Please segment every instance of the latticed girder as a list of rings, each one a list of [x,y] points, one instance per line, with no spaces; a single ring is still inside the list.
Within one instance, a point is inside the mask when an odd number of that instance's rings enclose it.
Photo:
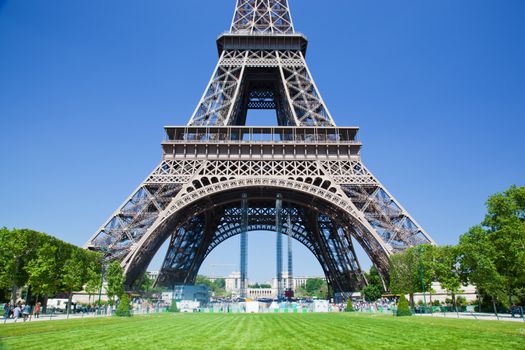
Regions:
[[[124,261],[125,265],[131,262],[135,253],[139,250],[146,239],[166,221],[191,202],[207,196],[212,193],[228,190],[233,185],[263,186],[269,184],[287,183],[285,187],[310,193],[314,196],[320,196],[331,202],[339,202],[349,210],[347,215],[360,217],[364,226],[351,224],[344,232],[355,237],[373,259],[380,261],[383,254],[399,251],[418,244],[433,243],[431,239],[358,159],[350,160],[237,160],[174,160],[166,159],[158,166],[139,188],[115,213],[87,243],[88,248],[106,251],[110,258]],[[220,239],[213,238],[201,255],[205,257]],[[217,230],[221,231],[227,222],[220,221],[217,225]],[[256,227],[264,227],[268,224],[263,221]],[[300,241],[313,249],[310,242]],[[370,233],[378,237],[371,240]],[[318,260],[322,261],[323,256],[318,254]],[[249,217],[259,217],[261,213]],[[293,217],[294,222],[302,222]]]
[[[378,183],[377,185],[343,185],[342,188],[360,211],[363,212],[368,221],[391,249],[394,252],[402,251],[409,247],[422,244],[434,244],[429,235],[420,227],[416,223],[387,190]]]
[[[294,32],[294,29],[289,9],[287,0],[238,0],[230,31],[232,33],[250,34],[257,33],[282,34],[289,34]]]
[[[262,107],[276,109],[279,125],[308,126],[336,126],[317,88],[301,51],[286,51],[272,50],[264,51],[242,50],[233,51],[223,51],[211,80],[188,125],[197,126],[216,126],[239,125],[245,122],[247,109],[254,108],[258,109]],[[271,102],[263,105],[250,104],[250,98],[257,96],[271,96]]]
[[[235,101],[241,81],[243,72],[243,65],[237,66],[225,66],[219,64],[216,69],[195,111],[193,116],[188,125],[228,125],[229,117],[234,106]],[[221,54],[224,58],[225,53]]]
[[[109,259],[114,260],[119,260],[124,258],[129,252],[132,246],[140,240],[182,187],[180,184],[168,183],[170,184],[144,184],[139,187],[86,244],[86,247],[90,249],[104,251]]]
[[[208,212],[209,222],[205,223],[204,215],[194,217],[172,234],[167,254],[158,278],[156,284],[160,286],[171,287],[176,284],[183,283],[192,283],[197,275],[198,269],[206,257],[219,245],[226,240],[243,232],[243,210],[240,204],[216,208]],[[291,228],[286,220],[280,228],[280,233],[285,233],[305,245],[318,260],[326,275],[331,288],[337,292],[342,291],[359,290],[365,282],[354,251],[352,241],[347,234],[326,216],[316,214],[304,208],[298,207],[285,207],[280,210],[282,215],[290,215]],[[267,202],[269,207],[249,207],[247,231],[267,231],[278,232],[275,221],[276,215],[276,208],[271,206],[272,202]],[[209,227],[211,221],[217,225],[214,229],[207,231],[204,227]],[[218,222],[212,218],[221,217]],[[208,248],[203,251],[203,246]]]

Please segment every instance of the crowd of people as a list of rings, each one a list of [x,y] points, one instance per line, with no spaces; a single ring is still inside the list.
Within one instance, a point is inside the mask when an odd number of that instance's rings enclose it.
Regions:
[[[396,307],[396,303],[395,300],[384,299],[380,299],[375,302],[368,302],[359,300],[353,302],[353,307],[354,311],[365,312],[374,312],[372,313],[390,311]],[[346,307],[346,304],[339,304],[340,311],[345,311]]]
[[[8,319],[13,319],[15,323],[21,318],[25,323],[30,317],[39,318],[41,310],[41,302],[36,303],[34,309],[28,304],[24,303],[20,301],[14,305],[7,303],[5,303],[3,307],[4,313],[4,322]]]

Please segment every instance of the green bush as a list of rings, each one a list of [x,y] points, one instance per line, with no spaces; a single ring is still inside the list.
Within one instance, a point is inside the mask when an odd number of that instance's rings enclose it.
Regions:
[[[175,299],[173,299],[170,307],[168,310],[168,312],[175,313],[179,312],[178,307],[177,309],[177,304]]]
[[[467,301],[465,297],[461,296],[458,296],[456,299],[456,305],[459,306],[465,306],[467,305]]]
[[[120,300],[118,306],[116,310],[116,316],[121,317],[130,317],[131,315],[131,310],[129,297],[128,295],[124,293],[120,298]]]
[[[410,310],[408,301],[404,295],[401,295],[397,305],[397,311],[396,316],[410,316],[412,315],[411,310]]]
[[[441,302],[438,300],[433,300],[432,305],[437,307],[440,306],[441,306]]]
[[[346,309],[345,307],[345,312],[352,312],[354,311],[352,301],[350,297],[347,302]]]

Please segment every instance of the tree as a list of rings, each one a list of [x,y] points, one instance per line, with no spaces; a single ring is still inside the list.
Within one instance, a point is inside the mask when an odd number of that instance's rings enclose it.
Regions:
[[[393,293],[400,294],[409,294],[410,296],[412,307],[413,305],[413,294],[420,291],[420,285],[417,274],[418,274],[418,268],[415,257],[411,250],[409,248],[407,251],[393,255],[390,260],[390,288]]]
[[[476,285],[481,297],[486,296],[491,298],[495,313],[497,302],[509,307],[513,302],[525,303],[525,251],[525,187],[512,186],[507,191],[493,195],[487,201],[487,213],[481,225],[472,228],[460,238],[459,248],[460,252],[461,272],[463,281]]]
[[[111,304],[114,305],[115,301],[115,297],[122,295],[124,292],[124,272],[119,262],[115,261],[110,264],[107,268],[106,277],[107,286],[106,287],[106,292]]]
[[[498,193],[490,197],[487,202],[487,214],[482,224],[486,231],[489,241],[494,247],[494,255],[492,260],[495,265],[499,275],[503,278],[502,281],[505,285],[507,297],[506,303],[510,306],[513,302],[513,296],[518,296],[520,290],[525,287],[525,248],[525,187],[519,187],[513,186],[503,193]]]
[[[26,266],[29,276],[27,283],[32,286],[34,292],[40,295],[46,296],[57,292],[60,290],[62,279],[62,267],[58,243],[51,240],[42,244],[38,249],[36,258],[30,261]]]
[[[141,281],[140,287],[139,287],[141,292],[148,293],[153,289],[154,279],[150,277],[147,273],[145,273]]]
[[[413,297],[414,293],[430,291],[432,282],[435,277],[435,253],[436,247],[429,245],[420,245],[415,247],[412,247],[401,253],[396,254],[390,258],[390,288],[393,293],[402,294],[409,294],[411,306],[415,306]]]
[[[506,288],[507,283],[504,276],[499,273],[496,262],[497,251],[485,229],[480,226],[475,226],[469,230],[469,232],[461,236],[459,245],[461,274],[464,282],[476,285],[479,293],[484,294],[490,297],[492,301],[494,312],[497,313],[496,304],[499,301],[505,300]]]
[[[87,263],[87,257],[84,251],[79,248],[73,247],[67,259],[64,264],[62,274],[62,282],[63,288],[68,292],[68,301],[67,312],[68,316],[71,311],[72,296],[74,291],[81,291],[87,279],[88,264]]]
[[[87,268],[93,259],[97,259],[98,254],[80,248],[57,239],[46,234],[26,229],[17,229],[9,230],[1,227],[0,232],[0,288],[9,288],[12,294],[11,299],[15,302],[17,290],[25,285],[27,292],[27,298],[29,298],[29,291],[37,295],[37,300],[40,295],[44,296],[64,291],[68,291],[71,306],[71,293],[76,290],[81,290],[87,278]]]
[[[437,280],[446,291],[452,294],[452,301],[457,313],[456,296],[461,290],[461,278],[459,273],[460,265],[460,256],[458,247],[454,246],[445,246],[437,248],[436,260],[434,265]]]
[[[303,298],[308,296],[308,293],[307,293],[304,285],[300,285],[295,288],[295,297],[299,298]]]
[[[132,316],[131,313],[130,299],[127,293],[123,293],[120,297],[119,299],[119,303],[116,310],[115,315],[119,317],[128,317]]]
[[[216,279],[212,282],[208,277],[200,275],[196,276],[196,280],[195,284],[200,285],[198,284],[207,286],[209,290],[213,292],[216,296],[221,296],[226,294],[225,287],[225,280],[224,278],[220,278]]]
[[[225,279],[223,278],[219,278],[215,279],[214,283],[217,287],[221,289],[225,289]],[[271,286],[270,287],[271,289]]]
[[[421,286],[420,292],[432,292],[432,284],[436,279],[436,268],[435,270],[436,255],[439,248],[435,246],[428,244],[420,245],[410,248],[414,253],[417,260],[417,266],[420,286]]]
[[[22,229],[22,230],[17,229],[9,230],[5,227],[0,229],[0,287],[11,289],[11,299],[14,304],[16,301],[16,295],[18,288],[24,286],[27,282],[29,278],[29,274],[25,268],[29,261],[33,260],[44,236],[35,231]]]
[[[174,299],[172,299],[172,302],[170,308],[169,307],[168,312],[175,313],[179,312],[179,311],[177,307],[177,301]]]
[[[84,289],[88,294],[91,301],[91,296],[99,291],[102,285],[102,257],[98,254],[93,252],[89,252],[88,257],[88,264],[86,274],[87,274]]]
[[[381,289],[383,288],[383,284],[380,276],[376,267],[372,265],[368,273],[366,272],[364,273],[368,283],[368,285],[372,285],[380,287]]]
[[[323,291],[323,287],[326,283],[323,279],[319,278],[310,278],[306,280],[305,288],[306,292],[309,296],[313,296],[318,297],[322,296]]]
[[[368,283],[368,285],[364,287],[361,293],[367,302],[373,302],[381,298],[383,291],[383,284],[378,272],[375,266],[371,266],[369,273],[364,273]]]
[[[374,302],[378,300],[382,296],[382,292],[377,285],[369,285],[365,287],[364,287],[362,291],[361,292],[364,298],[367,302]]]
[[[352,300],[351,298],[348,298],[347,304],[345,310],[345,312],[352,312],[354,311],[353,307]]]
[[[396,316],[411,316],[412,314],[409,307],[408,301],[404,295],[402,294],[400,297],[400,298],[397,305],[397,309]]]
[[[249,288],[260,289],[271,288],[271,285],[269,284],[261,283],[263,284],[256,283],[253,285],[249,285]]]

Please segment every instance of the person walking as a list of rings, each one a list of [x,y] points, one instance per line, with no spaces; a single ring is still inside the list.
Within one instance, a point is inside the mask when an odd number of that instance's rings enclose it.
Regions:
[[[518,316],[518,318],[523,318],[523,311],[522,307],[517,305],[518,304],[513,304],[511,307],[511,314],[512,318],[515,318],[517,314]]]
[[[9,318],[11,318],[11,314],[13,310],[11,304],[7,303],[5,303],[4,306],[4,324],[6,323]]]
[[[41,311],[41,303],[39,302],[37,302],[35,306],[33,314],[34,316],[34,318],[38,319]]]
[[[6,319],[10,317],[10,314],[11,308],[9,304],[10,303],[5,303],[3,306],[4,314],[4,318]]]
[[[22,311],[20,305],[17,305],[14,309],[13,314],[14,322],[16,323],[19,318],[20,318]]]
[[[27,321],[29,317],[31,312],[31,308],[29,304],[26,304],[22,309],[23,321],[25,322]]]

